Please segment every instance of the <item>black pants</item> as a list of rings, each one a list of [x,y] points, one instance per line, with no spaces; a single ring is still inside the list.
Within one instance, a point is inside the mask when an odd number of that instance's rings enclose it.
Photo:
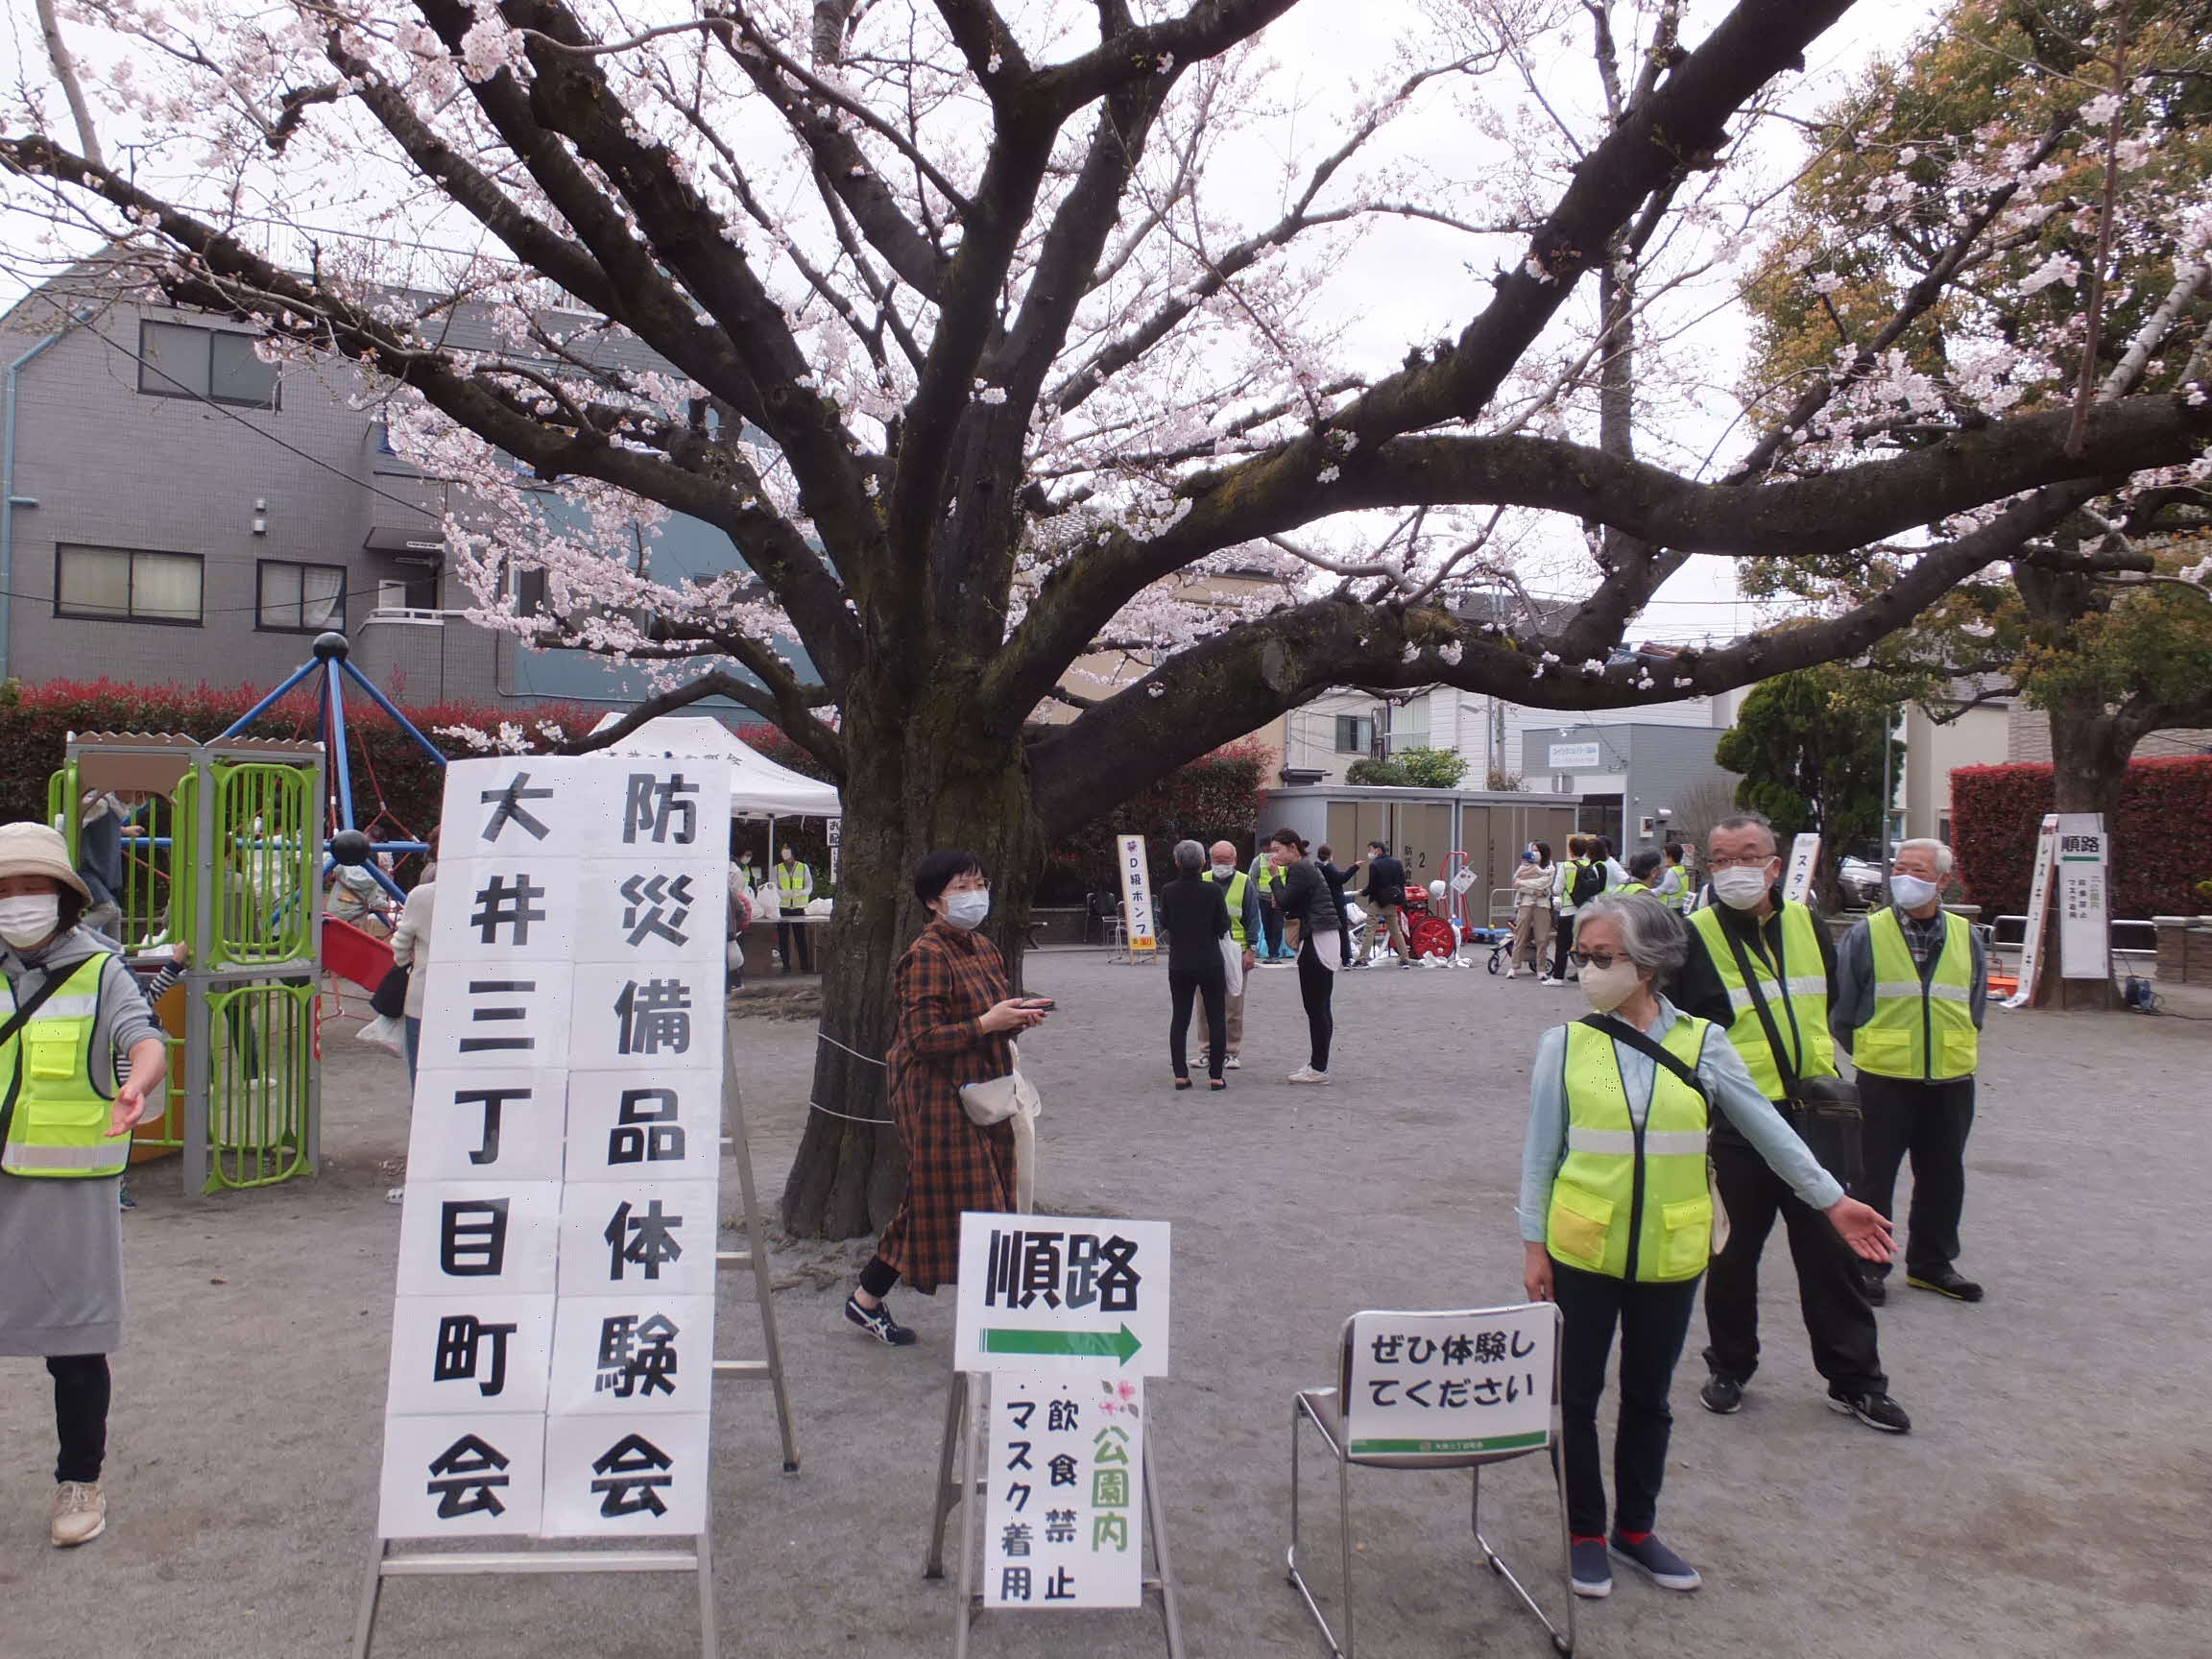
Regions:
[[[1297,957],[1297,969],[1303,1004],[1309,1021],[1310,1050],[1310,1065],[1314,1071],[1326,1072],[1329,1065],[1334,1027],[1332,1001],[1335,974],[1318,958],[1312,937],[1309,934],[1303,942]]]
[[[1661,1284],[1629,1282],[1554,1262],[1554,1297],[1564,1318],[1560,1364],[1564,1462],[1570,1531],[1575,1537],[1603,1537],[1608,1518],[1596,1417],[1617,1323],[1621,1331],[1620,1401],[1614,1449],[1615,1530],[1633,1533],[1652,1530],[1664,1477],[1672,1419],[1668,1395],[1695,1301],[1696,1280]]]
[[[1976,1108],[1973,1077],[1931,1083],[1880,1076],[1862,1070],[1857,1075],[1863,1118],[1863,1174],[1852,1194],[1890,1218],[1899,1164],[1910,1155],[1912,1188],[1904,1255],[1908,1275],[1949,1268],[1960,1253],[1959,1226],[1963,1203],[1963,1151]],[[1861,1270],[1887,1276],[1888,1265],[1865,1262]]]
[[[899,1279],[899,1271],[878,1256],[873,1257],[863,1269],[858,1280],[859,1287],[879,1301],[893,1288]]]
[[[111,1379],[107,1355],[50,1357],[44,1362],[52,1378],[60,1451],[55,1473],[57,1482],[94,1482],[100,1479],[103,1466],[111,1390]]]
[[[1556,918],[1556,935],[1551,969],[1551,976],[1561,980],[1576,975],[1568,955],[1573,944],[1575,928],[1575,915],[1561,912]]]
[[[1170,1056],[1174,1077],[1181,1079],[1189,1077],[1187,1044],[1194,998],[1203,998],[1208,1031],[1224,1033],[1220,1041],[1209,1044],[1209,1073],[1214,1079],[1220,1079],[1226,1051],[1225,972],[1217,963],[1214,971],[1169,969],[1168,982],[1171,996]]]
[[[1824,1215],[1800,1201],[1747,1143],[1716,1138],[1712,1147],[1715,1181],[1729,1220],[1729,1241],[1711,1263],[1704,1294],[1710,1342],[1703,1355],[1711,1372],[1744,1382],[1756,1373],[1760,1349],[1757,1326],[1758,1267],[1764,1245],[1778,1215],[1785,1223],[1799,1287],[1800,1306],[1816,1369],[1836,1391],[1886,1393],[1887,1381],[1880,1366],[1875,1315],[1863,1291],[1855,1257]]]
[[[1260,903],[1260,919],[1264,947],[1261,953],[1263,959],[1274,959],[1282,955],[1284,936],[1283,921],[1278,905],[1263,898]]]
[[[808,925],[802,922],[781,921],[777,928],[777,948],[781,957],[785,972],[790,972],[794,965],[794,948],[797,952],[797,962],[801,972],[812,973],[811,943]],[[803,916],[804,911],[783,910],[779,913],[785,918]]]

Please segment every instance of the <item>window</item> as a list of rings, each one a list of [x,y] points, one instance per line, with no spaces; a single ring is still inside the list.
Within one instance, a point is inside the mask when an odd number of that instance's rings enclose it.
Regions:
[[[176,397],[204,397],[222,403],[268,409],[279,406],[276,366],[262,362],[254,352],[255,335],[146,320],[141,323],[139,390],[147,395]]]
[[[1372,752],[1374,742],[1375,723],[1371,716],[1335,715],[1335,752],[1368,754]]]
[[[262,561],[257,565],[258,585],[256,625],[260,631],[301,632],[317,633],[345,627],[346,572],[343,566]]]
[[[134,621],[197,626],[202,622],[203,565],[199,556],[126,549],[64,545],[57,549],[56,615],[95,619]]]

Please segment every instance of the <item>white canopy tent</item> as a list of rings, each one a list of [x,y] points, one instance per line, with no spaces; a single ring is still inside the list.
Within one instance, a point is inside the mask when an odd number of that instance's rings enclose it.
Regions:
[[[841,818],[841,803],[834,785],[807,778],[780,765],[746,745],[715,718],[667,715],[653,720],[600,753],[614,757],[637,758],[698,758],[723,761],[730,767],[732,813],[734,818],[774,820],[781,817]],[[594,730],[603,730],[619,718],[610,712]]]

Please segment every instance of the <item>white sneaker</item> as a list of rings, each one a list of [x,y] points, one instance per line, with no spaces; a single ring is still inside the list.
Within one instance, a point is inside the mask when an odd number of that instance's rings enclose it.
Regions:
[[[1310,1064],[1288,1075],[1286,1081],[1292,1084],[1312,1085],[1327,1085],[1332,1080],[1327,1072],[1315,1070]]]
[[[1551,977],[1544,977],[1538,981],[1541,986],[1561,986],[1565,981]]]
[[[52,1544],[58,1548],[73,1548],[92,1541],[104,1532],[106,1505],[100,1483],[65,1481],[57,1485],[50,1532]]]
[[[1235,1054],[1230,1054],[1225,1057],[1223,1062],[1224,1070],[1240,1070],[1240,1058]]]

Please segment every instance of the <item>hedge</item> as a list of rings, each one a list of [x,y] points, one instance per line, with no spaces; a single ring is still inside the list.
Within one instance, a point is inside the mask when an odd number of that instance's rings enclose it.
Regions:
[[[142,686],[105,680],[0,684],[0,822],[45,819],[48,777],[62,765],[68,733],[132,733],[215,737],[254,705],[260,694],[244,687]],[[1251,746],[1234,746],[1189,764],[1050,849],[1039,902],[1080,902],[1085,892],[1113,883],[1115,834],[1143,833],[1157,870],[1166,868],[1173,841],[1185,835],[1237,841],[1247,861],[1265,757]],[[407,734],[357,692],[347,699],[357,823],[378,839],[420,839],[435,827],[442,806],[442,771]],[[412,722],[450,757],[476,751],[449,733],[458,727],[498,735],[511,745],[537,752],[597,723],[605,711],[581,706],[540,705],[521,714],[507,707],[452,702],[402,708]],[[276,705],[246,734],[281,739],[314,734],[317,699],[304,690]],[[738,727],[735,735],[779,763],[816,779],[823,768],[772,726]],[[829,856],[823,826],[791,824],[784,832],[825,886]],[[773,858],[758,830],[739,835],[753,852]]]
[[[2197,915],[2206,908],[2195,883],[2212,876],[2212,756],[2136,759],[2128,767],[2108,824],[2112,848],[2112,914],[2139,919],[2160,914]],[[2025,914],[2041,819],[2056,808],[2052,765],[2017,764],[1957,768],[1952,774],[1953,839],[1967,901],[1982,906],[1985,917]]]

